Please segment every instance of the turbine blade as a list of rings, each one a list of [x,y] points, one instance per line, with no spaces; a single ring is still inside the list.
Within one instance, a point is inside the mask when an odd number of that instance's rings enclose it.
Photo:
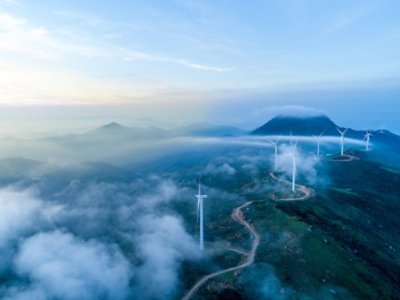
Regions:
[[[198,195],[201,195],[201,179],[199,178],[198,192]]]

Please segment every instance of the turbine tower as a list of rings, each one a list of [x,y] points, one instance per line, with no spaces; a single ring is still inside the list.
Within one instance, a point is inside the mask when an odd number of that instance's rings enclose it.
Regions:
[[[296,151],[297,141],[295,141],[293,145],[292,152],[291,151],[292,163],[292,192],[295,193],[296,189],[295,190],[296,184],[296,176],[297,172],[296,157]]]
[[[203,225],[204,227],[203,214],[203,199],[207,198],[207,195],[203,195],[201,192],[201,184],[199,179],[199,181],[198,194],[194,196],[197,198],[197,215],[200,220],[200,224],[199,228],[200,228],[199,246],[200,250],[203,250],[204,248],[204,230]]]
[[[269,140],[269,141],[274,147],[274,171],[278,170],[277,169],[278,159],[278,143],[280,139],[280,135],[276,140]]]
[[[365,134],[364,138],[366,141],[366,151],[369,151],[370,149],[370,138],[372,135],[372,133],[371,132],[367,130],[366,132],[366,136]]]
[[[340,139],[341,151],[341,156],[345,155],[344,154],[344,138],[346,131],[347,133],[348,128],[343,130],[340,130],[338,127],[337,130],[340,134],[341,135]]]

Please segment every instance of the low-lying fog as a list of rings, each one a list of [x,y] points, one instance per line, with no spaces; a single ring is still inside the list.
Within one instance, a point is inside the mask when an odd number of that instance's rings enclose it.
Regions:
[[[30,140],[4,139],[0,150],[2,173],[0,177],[0,247],[2,254],[0,261],[1,299],[174,299],[182,286],[181,265],[183,261],[197,261],[205,258],[198,250],[197,239],[185,225],[185,217],[173,208],[183,204],[195,213],[194,196],[197,176],[211,174],[225,178],[234,177],[238,171],[247,172],[253,176],[272,165],[274,157],[270,137],[196,137],[184,136],[128,139],[125,135],[90,134],[86,135]],[[279,143],[278,169],[290,176],[291,166],[287,156],[290,151],[290,140],[296,139],[298,144],[298,170],[306,180],[315,182],[315,167],[318,162],[315,139],[307,137],[281,137]],[[185,162],[188,153],[197,154],[193,157],[207,157],[199,174],[193,174],[193,183],[184,187],[172,178],[160,175],[162,160],[168,165],[170,156]],[[321,142],[321,153],[337,153],[339,149],[339,137],[322,137]],[[267,266],[264,278],[279,287],[279,280]],[[363,148],[364,142],[346,139],[346,147]],[[238,201],[237,196],[221,191],[226,199]],[[179,166],[175,165],[175,174],[179,174]],[[153,166],[154,159],[161,159]]]

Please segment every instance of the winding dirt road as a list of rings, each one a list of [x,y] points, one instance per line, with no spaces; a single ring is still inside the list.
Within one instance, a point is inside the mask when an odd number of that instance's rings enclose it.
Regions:
[[[234,251],[246,257],[245,261],[237,266],[218,271],[210,274],[206,275],[198,280],[195,284],[187,293],[181,300],[188,300],[192,298],[199,289],[201,287],[209,280],[213,278],[217,277],[230,272],[241,270],[250,266],[254,263],[254,260],[258,246],[260,241],[260,237],[258,233],[250,223],[246,221],[243,217],[243,213],[242,209],[254,203],[256,201],[249,201],[233,210],[231,216],[233,220],[245,226],[252,236],[253,240],[251,248],[249,252],[238,250],[233,248],[229,248],[226,250]],[[302,185],[296,185],[299,191],[301,191],[304,195],[300,197],[296,197],[284,199],[279,199],[274,195],[277,198],[273,200],[295,201],[304,200],[308,199],[314,195],[314,190]],[[284,180],[279,178],[271,171],[270,176],[277,181],[288,183]]]
[[[253,236],[253,240],[252,244],[251,249],[248,253],[241,253],[246,256],[245,261],[237,266],[215,272],[207,275],[203,277],[198,281],[196,283],[187,293],[181,300],[187,300],[191,298],[198,290],[202,286],[209,280],[211,279],[227,273],[240,270],[248,267],[253,264],[256,252],[260,241],[260,237],[259,235],[252,225],[243,219],[243,213],[242,209],[254,203],[254,201],[249,201],[239,207],[235,208],[232,213],[231,216],[233,220],[245,226],[251,234]]]
[[[315,192],[314,190],[303,185],[300,185],[296,184],[296,188],[297,187],[299,191],[303,193],[303,195],[298,197],[280,198],[278,198],[273,192],[270,197],[274,200],[279,201],[297,201],[306,200],[314,196]],[[270,175],[273,179],[279,182],[282,182],[286,184],[291,184],[290,182],[283,179],[279,178],[272,172],[271,171]]]
[[[329,159],[329,161],[336,162],[348,162],[356,160],[360,160],[360,158],[353,155],[348,154],[344,154],[344,155],[340,157],[342,158],[337,158]]]

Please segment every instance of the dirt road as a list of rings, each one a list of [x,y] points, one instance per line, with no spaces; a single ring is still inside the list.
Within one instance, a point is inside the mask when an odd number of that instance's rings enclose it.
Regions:
[[[203,277],[199,280],[196,283],[187,293],[181,300],[186,300],[191,299],[201,286],[203,286],[207,281],[211,279],[227,273],[240,270],[248,267],[253,264],[255,256],[260,240],[260,236],[251,224],[246,221],[243,217],[243,213],[242,209],[252,204],[255,201],[250,201],[234,209],[231,215],[232,219],[246,227],[252,236],[253,240],[251,250],[247,253],[243,253],[246,257],[245,261],[237,266],[218,271],[207,275]]]

